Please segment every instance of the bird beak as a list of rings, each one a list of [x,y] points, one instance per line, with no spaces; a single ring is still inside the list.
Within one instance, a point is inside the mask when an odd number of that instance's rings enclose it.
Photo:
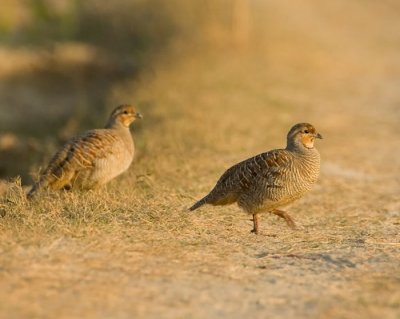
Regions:
[[[140,119],[144,118],[143,117],[141,113],[137,112],[136,112],[134,116],[136,117],[134,118]]]
[[[315,138],[323,139],[322,135],[320,133],[316,133],[318,134],[315,134]]]

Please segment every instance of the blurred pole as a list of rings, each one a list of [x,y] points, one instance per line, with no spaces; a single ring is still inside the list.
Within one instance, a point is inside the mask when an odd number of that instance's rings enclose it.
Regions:
[[[249,42],[250,24],[250,0],[233,0],[232,17],[232,32],[234,44],[239,48],[246,48]]]

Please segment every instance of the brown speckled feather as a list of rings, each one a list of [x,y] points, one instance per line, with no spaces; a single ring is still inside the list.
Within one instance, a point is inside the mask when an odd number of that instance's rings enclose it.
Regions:
[[[244,210],[254,216],[263,211],[273,211],[292,202],[301,197],[308,191],[318,178],[320,163],[319,153],[314,147],[314,138],[323,138],[315,130],[313,126],[307,123],[299,123],[291,128],[287,137],[287,147],[263,153],[236,164],[227,170],[220,178],[210,193],[192,206],[189,210],[194,210],[205,204],[218,205],[225,205],[235,203]],[[278,211],[274,213],[285,219],[291,226],[295,224],[285,212]],[[258,232],[258,221],[255,221],[255,232]]]
[[[64,188],[72,188],[76,187],[88,189],[104,184],[127,169],[132,161],[134,154],[134,146],[132,137],[129,130],[129,126],[135,119],[142,116],[135,111],[133,107],[128,105],[121,105],[114,110],[105,129],[98,129],[92,130],[70,140],[54,155],[46,169],[32,188],[28,194],[28,198],[32,197],[37,191],[43,188],[59,189]]]
[[[273,193],[272,189],[277,188],[282,188],[280,181],[281,177],[290,165],[291,155],[285,150],[273,150],[258,155],[243,161],[229,168],[220,178],[213,189],[208,195],[193,206],[193,210],[202,205],[208,203],[214,205],[223,205],[230,204],[237,201],[240,195],[261,186],[264,190],[271,189],[270,194],[271,200],[273,197]]]
[[[92,169],[95,165],[95,160],[103,158],[111,152],[112,152],[112,146],[119,137],[113,132],[109,130],[92,130],[83,135],[76,138],[70,141],[59,151],[55,155],[51,160],[48,166],[40,178],[39,183],[42,186],[46,185],[55,189],[73,186],[68,184],[73,182],[78,175],[85,173],[86,170]]]
[[[263,153],[241,162],[228,169],[221,177],[214,188],[211,192],[211,197],[209,203],[213,204],[214,201],[219,202],[220,198],[233,193],[236,196],[242,192],[252,189],[256,185],[262,185],[267,188],[283,187],[279,184],[279,180],[285,169],[290,164],[289,159],[289,155],[283,150],[275,150],[269,152]]]

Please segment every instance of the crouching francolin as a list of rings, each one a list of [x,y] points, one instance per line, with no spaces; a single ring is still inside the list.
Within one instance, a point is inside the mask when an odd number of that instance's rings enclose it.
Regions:
[[[47,167],[28,193],[26,197],[31,198],[40,190],[47,188],[56,190],[61,189],[79,188],[84,189],[91,189],[105,184],[128,169],[134,158],[134,142],[129,127],[135,120],[142,118],[141,114],[136,111],[135,107],[128,105],[119,105],[111,114],[108,122],[104,129],[96,129],[88,131],[68,141],[54,156]]]
[[[295,224],[291,217],[284,211],[277,209],[287,205],[300,198],[309,191],[318,178],[320,169],[320,154],[314,146],[315,138],[323,138],[310,123],[300,123],[293,126],[288,133],[286,149],[278,149],[263,153],[234,165],[223,174],[209,194],[192,206],[189,210],[194,210],[205,204],[218,205],[228,205],[236,202],[240,208],[253,216],[253,233],[259,234],[259,212],[270,212],[284,219],[291,228],[296,228]]]

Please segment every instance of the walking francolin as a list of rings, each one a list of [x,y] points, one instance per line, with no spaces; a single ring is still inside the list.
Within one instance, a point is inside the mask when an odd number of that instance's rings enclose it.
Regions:
[[[136,111],[135,107],[128,105],[120,105],[114,109],[110,116],[109,120],[104,129],[96,129],[88,131],[68,141],[54,156],[47,167],[28,193],[26,197],[31,198],[40,190],[46,188],[57,190],[74,188],[91,189],[105,184],[115,177],[127,170],[134,158],[134,142],[129,127],[135,120],[142,118],[141,114]]]
[[[292,228],[296,227],[294,222],[287,212],[277,209],[287,205],[300,198],[309,191],[318,178],[320,169],[320,154],[314,146],[315,138],[323,138],[310,123],[300,123],[293,126],[288,133],[286,149],[278,149],[263,153],[234,165],[223,174],[209,194],[192,206],[189,210],[194,210],[205,204],[218,205],[228,205],[236,202],[245,212],[252,214],[254,226],[252,232],[259,234],[259,213],[264,212],[269,212],[285,219],[288,225]]]

